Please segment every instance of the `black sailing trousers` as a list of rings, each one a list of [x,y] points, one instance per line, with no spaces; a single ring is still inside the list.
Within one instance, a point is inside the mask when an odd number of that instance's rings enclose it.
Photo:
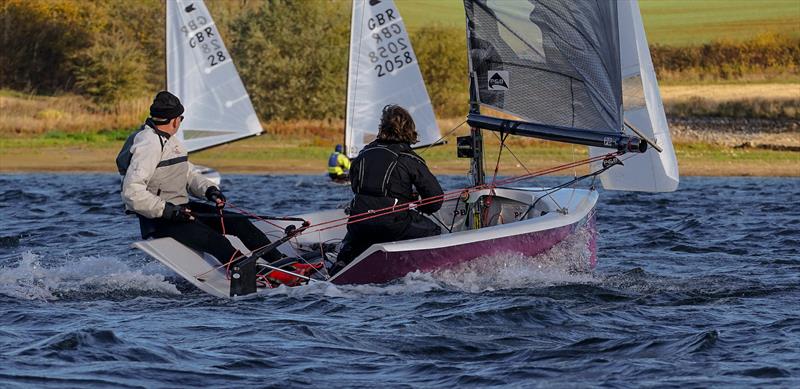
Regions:
[[[222,227],[216,206],[197,202],[190,202],[186,205],[194,213],[199,214],[194,221],[176,221],[160,219],[149,219],[139,216],[143,238],[160,238],[169,237],[174,239],[190,248],[208,253],[224,264],[229,262],[236,252],[229,240],[222,235]],[[233,215],[235,217],[224,217],[225,233],[238,237],[249,250],[257,249],[269,244],[270,240],[256,227],[247,219],[238,214],[224,211],[223,216]],[[279,259],[283,256],[277,250],[273,250],[261,256],[269,262]]]
[[[406,240],[438,235],[441,233],[441,227],[428,218],[413,210],[383,216],[347,225],[348,232],[342,242],[342,246],[338,255],[336,264],[329,270],[333,275],[351,262],[373,244],[380,243]]]

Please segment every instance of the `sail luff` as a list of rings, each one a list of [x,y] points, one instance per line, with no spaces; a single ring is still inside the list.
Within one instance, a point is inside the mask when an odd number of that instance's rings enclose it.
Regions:
[[[343,122],[344,126],[343,139],[343,150],[345,150],[345,154],[349,156],[346,150],[349,150],[348,144],[350,143],[349,136],[350,121],[352,116],[350,112],[350,102],[352,90],[351,89],[351,67],[353,59],[353,52],[348,52],[348,61],[346,77],[346,89],[344,113],[344,118]],[[356,0],[351,0],[350,43],[351,47],[354,37],[354,32],[352,28],[353,27],[356,15]]]
[[[171,8],[169,2],[165,2],[164,13],[165,18],[164,21],[164,51],[163,55],[164,67],[164,82],[163,89],[168,91],[169,87],[169,67],[168,54],[170,50],[170,32],[169,25],[171,18]]]
[[[344,147],[345,153],[349,158],[353,158],[357,153],[357,149],[361,148],[355,144],[354,135],[353,122],[355,118],[354,112],[355,108],[355,95],[358,82],[359,68],[359,50],[352,50],[356,46],[360,47],[360,43],[357,39],[364,33],[360,30],[364,28],[363,17],[363,8],[364,2],[361,0],[353,0],[352,3],[350,31],[350,47],[348,59],[347,82],[345,117]],[[358,20],[358,26],[359,30],[356,30],[356,20]]]

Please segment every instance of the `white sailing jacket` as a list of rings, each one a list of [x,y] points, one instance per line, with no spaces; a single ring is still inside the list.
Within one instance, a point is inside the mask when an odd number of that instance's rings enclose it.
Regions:
[[[130,150],[132,157],[123,181],[121,195],[127,209],[148,218],[157,218],[162,216],[166,201],[180,206],[189,202],[189,194],[202,198],[209,187],[215,184],[195,171],[192,164],[188,160],[186,149],[176,136],[172,136],[146,125],[135,137]]]

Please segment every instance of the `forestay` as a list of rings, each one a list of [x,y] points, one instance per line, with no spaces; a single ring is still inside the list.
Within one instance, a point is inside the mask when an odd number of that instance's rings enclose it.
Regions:
[[[353,0],[347,94],[345,140],[347,156],[354,157],[366,145],[376,138],[383,107],[389,104],[397,104],[408,110],[414,119],[420,142],[412,146],[417,147],[433,144],[440,139],[440,133],[429,97],[420,72],[416,56],[399,12],[392,0]]]
[[[468,42],[470,69],[476,89],[473,96],[480,104],[518,117],[530,123],[620,134],[622,127],[620,73],[616,2],[604,0],[562,1],[538,1],[464,0],[468,23]]]
[[[168,90],[179,97],[185,106],[185,118],[178,133],[189,152],[196,151],[249,136],[260,134],[263,130],[232,60],[206,7],[202,0],[168,0],[166,21],[167,43],[167,82]]]
[[[614,190],[661,192],[673,191],[677,189],[679,181],[678,167],[660,94],[637,1],[621,0],[618,3],[620,48],[621,52],[621,70],[625,121],[635,127],[645,136],[664,149],[661,153],[652,150],[643,154],[633,154],[625,159],[625,165],[614,167],[600,176],[604,188]],[[590,147],[590,156],[603,155],[608,150]]]

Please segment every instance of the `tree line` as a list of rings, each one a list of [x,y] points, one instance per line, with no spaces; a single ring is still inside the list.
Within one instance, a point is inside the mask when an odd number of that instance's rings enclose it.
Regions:
[[[130,98],[139,98],[165,87],[165,13],[163,0],[0,0],[0,22],[4,28],[0,38],[1,88],[40,94],[77,93],[91,98],[100,110],[112,110]],[[261,118],[267,120],[339,118],[343,115],[349,40],[350,0],[305,1],[277,0],[254,1],[244,0],[209,1],[207,5],[214,18]],[[721,42],[689,47],[652,46],[651,51],[656,70],[662,80],[731,80],[755,74],[767,77],[797,77],[800,72],[800,39],[777,35],[766,35],[747,42]],[[412,31],[411,38],[431,99],[438,114],[444,117],[462,115],[466,110],[467,82],[464,30],[458,28],[431,26]]]

